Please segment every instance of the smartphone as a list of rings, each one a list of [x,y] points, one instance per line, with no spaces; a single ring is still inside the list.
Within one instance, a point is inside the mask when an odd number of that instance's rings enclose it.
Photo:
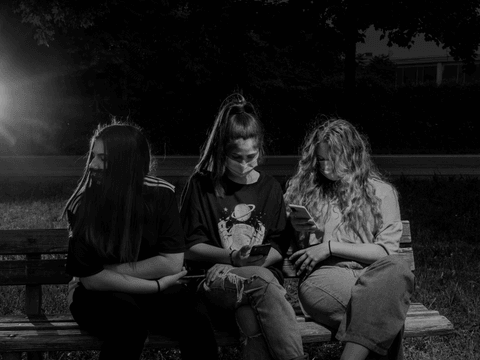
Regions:
[[[205,278],[205,274],[199,275],[188,275],[188,274],[184,276],[180,279],[194,279]]]
[[[271,244],[262,244],[260,245],[255,245],[251,248],[250,252],[250,256],[262,255],[264,256],[268,255],[269,252],[271,247]]]
[[[205,271],[204,269],[191,269],[193,270],[189,270],[187,274],[180,279],[196,279],[203,278],[206,276]]]
[[[305,207],[301,205],[290,204],[289,206],[291,210],[297,214],[297,217],[305,218],[309,219],[313,219],[313,218]]]

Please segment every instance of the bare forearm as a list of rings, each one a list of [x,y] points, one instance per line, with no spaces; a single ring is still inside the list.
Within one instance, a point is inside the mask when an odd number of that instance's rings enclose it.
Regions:
[[[383,257],[388,255],[386,251],[382,246],[375,244],[357,244],[343,243],[335,241],[330,241],[330,248],[332,255],[343,258],[368,264],[370,264],[378,260]]]
[[[189,260],[203,261],[213,263],[217,263],[230,264],[230,254],[229,250],[206,244],[202,243],[199,243],[190,248],[185,254],[185,258]]]
[[[181,271],[183,264],[183,253],[179,253],[177,254],[159,255],[154,257],[139,261],[134,264],[132,263],[125,263],[106,266],[106,269],[114,271],[121,274],[143,279],[156,279],[177,273]]]
[[[158,286],[156,281],[143,279],[134,277],[109,270],[104,270],[92,276],[80,278],[81,283],[89,290],[100,291],[116,291],[139,294],[149,294],[158,292]]]

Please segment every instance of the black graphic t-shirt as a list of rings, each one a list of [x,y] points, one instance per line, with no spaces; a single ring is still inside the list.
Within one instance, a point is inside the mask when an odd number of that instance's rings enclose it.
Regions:
[[[212,182],[209,176],[197,174],[188,182],[184,201],[180,213],[186,236],[186,246],[189,248],[199,243],[203,243],[231,250],[237,250],[246,245],[254,245],[269,243],[284,257],[289,245],[289,237],[286,231],[286,214],[281,185],[272,177],[261,172],[257,182],[252,184],[239,184],[232,181],[225,176],[222,180],[222,184],[225,190],[225,198],[216,198]],[[281,271],[282,261],[269,268],[282,284],[284,278]],[[209,263],[189,262],[192,267],[207,269],[213,265]]]

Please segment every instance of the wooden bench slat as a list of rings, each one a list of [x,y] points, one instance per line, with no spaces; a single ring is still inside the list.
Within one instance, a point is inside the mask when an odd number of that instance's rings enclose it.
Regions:
[[[68,247],[68,231],[65,227],[61,229],[27,229],[5,230],[0,230],[0,255],[13,255],[34,253],[47,254],[63,254],[67,253]],[[402,247],[407,246],[412,242],[410,230],[410,224],[408,220],[403,220],[403,233],[400,242]]]
[[[62,259],[40,260],[4,260],[0,261],[0,284],[5,285],[20,285],[25,284],[29,285],[40,284],[65,284],[69,282],[72,277],[65,273],[65,266],[66,260]]]
[[[411,230],[410,221],[406,220],[402,220],[402,221],[403,228],[402,235],[400,242],[402,247],[402,244],[410,244],[412,243]]]
[[[77,329],[57,330],[31,330],[9,331],[0,331],[0,345],[1,351],[9,352],[22,351],[71,351],[94,350],[100,350],[102,341],[86,332],[76,328]],[[145,344],[145,348],[159,348],[178,347],[178,341],[169,337],[156,334],[150,335]],[[226,332],[216,332],[217,342],[219,346],[226,346],[239,344],[238,337]]]
[[[445,335],[453,333],[454,329],[453,324],[445,317],[441,315],[437,315],[435,316],[428,316],[424,317],[420,316],[414,317],[407,317],[405,324],[405,337],[433,336]]]
[[[27,323],[36,324],[46,322],[52,322],[50,323],[59,322],[66,322],[72,320],[72,315],[68,313],[65,314],[41,315],[4,315],[0,317],[0,325],[4,324],[3,325],[11,323],[19,323],[17,324]]]
[[[61,229],[27,229],[5,230],[0,230],[0,255],[8,255],[31,254],[39,253],[42,254],[63,254],[67,252],[68,248],[68,231],[65,227]]]
[[[439,313],[438,311],[434,310],[430,310],[426,308],[423,304],[419,303],[411,303],[408,311],[407,316],[411,317],[412,316],[421,316],[429,314],[438,315]],[[293,306],[294,310],[298,317],[305,317],[305,316],[302,311],[299,304],[298,303]],[[307,321],[309,321],[308,318]]]
[[[23,316],[12,316],[4,318],[0,324],[0,344],[3,351],[17,351],[22,350],[27,351],[58,350],[94,350],[100,348],[101,341],[84,331],[80,330],[69,314],[64,315],[27,317]],[[437,311],[429,311],[421,304],[412,304],[405,323],[405,337],[441,335],[445,335],[453,332],[453,325],[443,316],[439,315]],[[330,330],[312,321],[299,323],[302,338],[304,343],[334,341]],[[151,335],[146,343],[146,347],[171,347],[178,346],[177,342],[171,338],[160,335]],[[216,332],[217,340],[221,346],[237,344],[238,340],[234,335],[223,332]],[[418,312],[425,312],[421,317]]]

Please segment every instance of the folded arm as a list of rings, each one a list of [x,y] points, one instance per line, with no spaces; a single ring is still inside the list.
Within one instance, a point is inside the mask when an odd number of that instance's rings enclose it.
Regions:
[[[134,263],[126,263],[109,265],[105,265],[104,269],[113,271],[120,274],[138,278],[141,279],[158,279],[168,275],[179,273],[182,269],[184,257],[184,253],[173,253],[171,254],[162,254]]]
[[[117,291],[138,294],[150,294],[162,291],[177,283],[179,279],[185,275],[186,271],[184,270],[172,275],[168,275],[163,277],[157,281],[144,279],[123,274],[110,270],[105,269],[98,273],[87,277],[81,277],[80,281],[88,290],[101,291]]]

